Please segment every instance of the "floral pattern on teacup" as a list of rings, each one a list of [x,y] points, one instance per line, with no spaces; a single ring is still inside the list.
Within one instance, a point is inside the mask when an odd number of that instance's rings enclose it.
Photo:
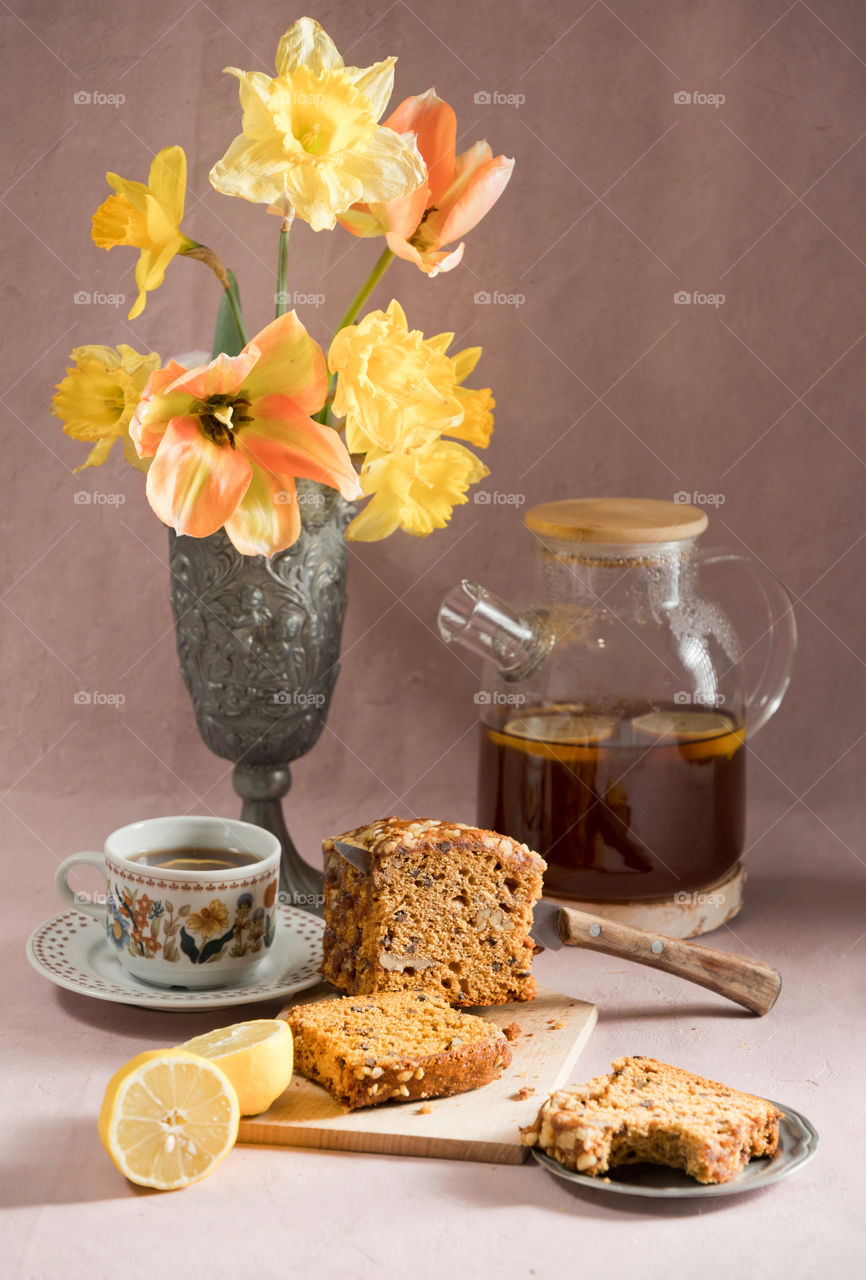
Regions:
[[[159,955],[167,962],[179,962],[182,955],[195,965],[212,962],[224,954],[237,958],[255,954],[272,945],[276,930],[276,918],[273,908],[276,898],[277,880],[268,885],[264,897],[265,906],[253,910],[254,898],[250,892],[241,893],[231,907],[218,895],[193,912],[190,902],[178,905],[166,898],[154,899],[144,892],[108,880],[106,903],[106,927],[108,939],[118,951],[125,951],[134,958],[149,958]]]

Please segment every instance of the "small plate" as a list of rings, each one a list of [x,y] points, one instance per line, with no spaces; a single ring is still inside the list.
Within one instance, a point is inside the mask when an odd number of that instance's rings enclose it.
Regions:
[[[620,1166],[613,1169],[604,1177],[591,1177],[571,1171],[535,1148],[530,1149],[536,1161],[553,1175],[591,1190],[646,1197],[673,1198],[733,1195],[764,1188],[795,1172],[813,1158],[817,1151],[818,1134],[809,1121],[794,1109],[781,1103],[772,1102],[784,1114],[780,1124],[778,1152],[771,1158],[752,1159],[733,1181],[719,1184],[699,1184],[680,1170],[646,1163]]]
[[[126,972],[107,944],[103,923],[72,908],[44,923],[29,938],[26,949],[28,961],[43,976],[63,988],[98,999],[155,1009],[195,1010],[230,1007],[267,999],[282,998],[315,985],[321,979],[318,972],[322,951],[323,920],[292,906],[282,904],[277,907],[281,916],[273,946],[249,980],[213,990],[194,991],[183,988],[163,988],[141,982]]]

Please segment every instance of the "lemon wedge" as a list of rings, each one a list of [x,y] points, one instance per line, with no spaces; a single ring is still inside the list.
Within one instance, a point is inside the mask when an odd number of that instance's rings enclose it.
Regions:
[[[274,1100],[282,1094],[291,1082],[293,1067],[293,1042],[291,1030],[286,1022],[273,1019],[260,1019],[231,1025],[194,1038],[179,1046],[183,1050],[203,1057],[216,1064],[228,1077],[237,1092],[241,1115],[256,1115],[268,1109]]]
[[[240,1112],[235,1086],[217,1064],[182,1049],[159,1049],[140,1054],[115,1073],[106,1088],[98,1123],[99,1137],[117,1168],[133,1183],[161,1190],[175,1190],[206,1177],[222,1160],[236,1141]]]

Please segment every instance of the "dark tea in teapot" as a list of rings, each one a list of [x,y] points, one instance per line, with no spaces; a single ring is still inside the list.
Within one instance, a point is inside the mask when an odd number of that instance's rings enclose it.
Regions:
[[[600,904],[660,901],[702,907],[700,895],[737,866],[744,845],[746,746],[779,706],[790,678],[797,631],[790,597],[782,584],[759,562],[735,552],[697,545],[708,523],[705,511],[676,501],[626,498],[563,499],[533,507],[523,517],[533,548],[533,589],[512,605],[474,581],[464,580],[444,598],[437,617],[441,636],[485,660],[477,701],[481,720],[479,823],[527,843],[548,861],[547,893]],[[665,932],[678,914],[684,927],[704,928],[706,912],[699,910],[664,916]],[[755,640],[744,649],[727,603]],[[519,573],[508,564],[515,591],[520,591]]]
[[[744,725],[731,714],[715,709],[631,705],[611,714],[575,704],[554,704],[526,709],[504,708],[480,727],[479,824],[525,842],[548,862],[544,889],[557,897],[627,901],[695,892],[724,875],[737,861],[743,848],[745,773]]]

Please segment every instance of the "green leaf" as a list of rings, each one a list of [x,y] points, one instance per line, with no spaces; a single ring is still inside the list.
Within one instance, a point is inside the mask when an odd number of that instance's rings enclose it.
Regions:
[[[194,940],[185,928],[181,928],[180,935],[180,945],[182,950],[195,965],[199,960],[199,950]]]
[[[225,944],[232,938],[234,931],[234,926],[220,938],[213,939],[209,941],[202,947],[198,961],[201,964],[205,963],[213,957],[216,957]]]
[[[232,356],[238,355],[245,345],[246,341],[237,324],[229,295],[231,293],[238,313],[241,307],[237,282],[233,272],[227,272],[230,283],[230,290],[224,290],[218,310],[212,354],[212,359],[222,353]]]

